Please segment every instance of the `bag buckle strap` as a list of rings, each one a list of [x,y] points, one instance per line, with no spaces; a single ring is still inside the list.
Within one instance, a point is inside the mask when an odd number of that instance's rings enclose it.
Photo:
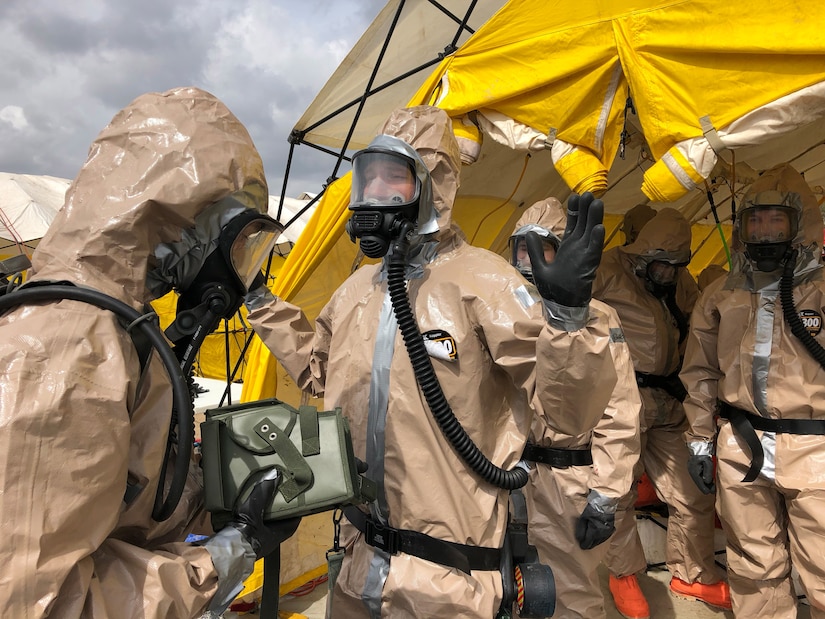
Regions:
[[[267,417],[263,417],[254,427],[255,432],[264,440],[281,459],[284,465],[284,479],[278,489],[286,502],[290,502],[312,486],[314,477],[311,467],[289,438],[287,434]]]
[[[398,554],[401,546],[401,537],[398,530],[386,525],[380,523],[371,518],[366,518],[365,530],[364,533],[366,542],[370,545],[380,549],[392,555]]]

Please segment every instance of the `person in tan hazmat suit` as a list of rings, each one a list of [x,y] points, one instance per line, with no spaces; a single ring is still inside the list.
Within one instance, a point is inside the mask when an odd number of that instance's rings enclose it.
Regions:
[[[552,568],[556,585],[556,610],[552,617],[562,619],[596,619],[605,617],[605,607],[597,570],[607,551],[605,542],[614,531],[614,514],[620,498],[628,494],[634,479],[633,470],[639,456],[639,423],[641,403],[630,354],[614,310],[598,300],[591,300],[592,316],[607,316],[611,331],[611,351],[618,379],[606,409],[592,432],[574,436],[559,435],[539,418],[535,419],[524,457],[531,465],[530,481],[524,490],[527,501],[528,530],[530,542],[536,546],[541,560]],[[552,260],[564,234],[567,223],[566,209],[556,198],[548,198],[528,207],[518,221],[510,240],[511,262],[528,280],[533,280],[529,255],[526,250],[526,233],[532,231],[541,236],[545,246],[545,259]]]
[[[691,232],[689,223],[678,211],[666,207],[645,225],[634,242],[605,252],[594,283],[594,297],[611,305],[618,313],[632,357],[642,400],[640,477],[646,471],[659,497],[669,506],[666,561],[672,576],[670,588],[677,595],[696,598],[718,607],[730,608],[728,588],[714,562],[714,498],[698,492],[685,468],[688,457],[683,437],[687,422],[682,404],[684,389],[676,373],[680,366],[680,349],[687,335],[688,318],[698,295],[696,283],[685,269],[690,260]],[[649,607],[638,584],[636,573],[646,568],[646,560],[637,531],[634,510],[636,487],[623,499],[616,515],[616,527],[605,562],[610,571],[610,589],[618,610],[627,617],[642,619],[650,615]]]
[[[378,497],[368,513],[347,508],[341,534],[346,553],[327,608],[329,617],[455,617],[492,619],[500,609],[503,593],[500,554],[508,518],[508,491],[497,486],[526,484],[527,472],[518,465],[535,414],[561,436],[572,437],[589,432],[603,412],[616,382],[607,318],[588,306],[589,291],[603,244],[602,203],[588,194],[572,197],[570,207],[581,217],[553,263],[533,266],[542,299],[502,257],[468,244],[450,218],[459,183],[460,154],[449,116],[437,107],[419,106],[394,111],[368,148],[354,155],[349,230],[367,256],[382,259],[379,264],[361,267],[337,289],[316,320],[314,330],[300,309],[261,288],[248,295],[249,320],[260,337],[301,388],[324,395],[326,406],[339,406],[350,419],[356,455],[368,463],[367,475],[378,484]],[[454,412],[458,424],[497,473],[479,472],[439,426],[444,407]],[[410,360],[412,354],[417,366],[433,365],[434,377],[419,383]],[[541,239],[528,236],[532,254],[541,254]],[[440,384],[446,403],[433,402],[431,391]],[[412,309],[403,307],[406,294]]]
[[[727,537],[727,566],[735,617],[783,619],[797,618],[797,600],[791,578],[792,565],[797,570],[813,618],[825,618],[825,478],[822,465],[825,424],[825,335],[822,331],[825,285],[820,259],[823,223],[816,198],[802,176],[786,163],[763,173],[747,190],[734,226],[731,273],[710,283],[695,307],[681,376],[689,392],[684,406],[691,426],[686,436],[691,454],[689,470],[699,489],[710,494],[716,489],[717,508]],[[714,445],[717,459],[715,484],[712,458]]]
[[[0,546],[0,616],[21,619],[200,617],[205,611],[220,614],[240,590],[257,557],[269,553],[297,527],[297,520],[266,527],[261,522],[262,505],[243,504],[235,521],[199,546],[182,541],[202,518],[202,488],[200,468],[194,459],[169,462],[166,479],[161,479],[173,405],[173,390],[159,353],[141,360],[138,347],[115,312],[81,301],[64,298],[19,305],[0,316],[0,446],[5,456],[0,472],[0,507],[5,531]],[[242,302],[245,288],[276,239],[279,226],[265,215],[268,197],[262,162],[245,128],[217,98],[196,88],[142,95],[118,113],[92,144],[87,160],[67,192],[65,203],[34,253],[29,281],[17,295],[55,281],[70,282],[77,289],[101,293],[142,313],[147,302],[176,287],[183,300],[202,277],[203,265],[211,266],[205,277],[217,277],[222,242],[230,242],[234,270],[224,267],[228,279],[219,280]],[[157,485],[169,486],[173,469],[182,471],[182,496],[176,507],[165,500],[157,518],[153,518]],[[268,500],[278,480],[271,480],[252,491],[256,502]]]

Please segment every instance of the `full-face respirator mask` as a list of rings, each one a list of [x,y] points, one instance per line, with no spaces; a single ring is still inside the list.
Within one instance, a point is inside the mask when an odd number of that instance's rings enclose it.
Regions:
[[[532,268],[526,242],[526,236],[528,232],[534,232],[541,237],[547,261],[551,262],[560,244],[561,240],[558,236],[539,225],[535,224],[528,224],[521,227],[511,236],[509,241],[510,251],[510,262],[529,282],[534,283]],[[548,251],[552,251],[552,256],[548,256]]]
[[[664,299],[675,291],[679,276],[679,269],[686,266],[690,260],[690,251],[682,252],[669,252],[662,249],[650,254],[637,257],[635,273],[644,280],[645,289],[657,298]]]
[[[404,222],[417,223],[421,193],[421,182],[416,173],[415,163],[407,156],[389,149],[372,146],[353,155],[352,198],[349,208],[353,213],[346,225],[346,230],[353,242],[358,239],[362,251],[368,258],[381,258],[387,254],[391,242],[399,237]]]
[[[194,278],[180,294],[177,313],[207,303],[218,318],[230,318],[239,308],[244,296],[271,251],[281,227],[268,217],[250,209],[234,217],[221,231],[217,247],[211,252]]]
[[[791,244],[798,231],[798,210],[792,206],[780,204],[760,204],[747,207],[741,211],[739,226],[739,239],[745,246],[747,256],[757,270],[765,272],[775,271],[781,267],[791,250]]]
[[[231,318],[239,308],[246,293],[272,249],[282,228],[276,221],[234,196],[228,196],[211,206],[198,216],[195,227],[184,232],[179,242],[158,246],[154,253],[159,266],[150,272],[147,284],[156,295],[173,287],[179,294],[176,319],[166,331],[167,337],[173,342],[178,353],[191,347],[190,342],[197,348],[202,337],[214,330],[221,319]]]

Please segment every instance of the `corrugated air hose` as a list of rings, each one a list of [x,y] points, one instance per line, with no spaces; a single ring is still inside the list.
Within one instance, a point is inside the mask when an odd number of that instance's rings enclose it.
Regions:
[[[398,239],[394,242],[388,265],[388,287],[391,303],[418,383],[433,416],[443,433],[460,457],[485,481],[503,489],[511,490],[523,487],[528,481],[528,472],[519,466],[506,470],[493,464],[479,449],[458,421],[445,397],[424,344],[423,338],[416,322],[406,289],[405,266],[409,243],[406,237],[413,224],[406,224]]]

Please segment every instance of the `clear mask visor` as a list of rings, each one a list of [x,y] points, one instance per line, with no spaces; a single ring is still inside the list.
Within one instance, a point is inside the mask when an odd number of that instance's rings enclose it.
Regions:
[[[527,247],[526,237],[523,235],[518,235],[510,238],[511,260],[511,264],[523,273],[532,273],[532,268],[529,253]],[[556,251],[556,245],[550,238],[542,237],[542,243],[546,262],[550,263],[555,259]]]
[[[255,277],[260,271],[264,262],[273,249],[282,229],[275,221],[261,215],[261,218],[254,219],[246,224],[232,242],[229,254],[231,265],[247,290]]]
[[[351,206],[362,206],[373,205],[378,207],[399,208],[417,203],[420,191],[420,184],[416,176],[413,162],[403,155],[390,151],[364,150],[354,154],[352,181]]]
[[[751,207],[742,211],[740,217],[739,235],[742,242],[748,244],[754,244],[788,242],[793,240],[797,232],[797,214],[794,208],[776,205]]]
[[[670,286],[675,284],[677,280],[679,265],[674,264],[664,261],[655,260],[648,265],[647,272],[648,278],[654,283],[663,286]]]

